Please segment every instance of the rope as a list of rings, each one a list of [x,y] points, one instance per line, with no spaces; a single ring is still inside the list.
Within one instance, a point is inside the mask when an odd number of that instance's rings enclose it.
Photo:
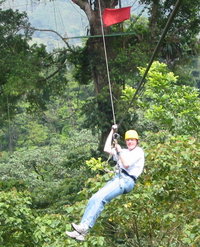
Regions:
[[[114,107],[112,92],[110,77],[109,68],[108,64],[107,51],[105,41],[105,36],[103,26],[102,16],[101,5],[100,1],[102,0],[98,0],[99,6],[100,19],[101,23],[101,27],[103,42],[105,57],[106,67],[108,80],[109,86],[110,97],[112,110],[113,118],[113,123],[116,124],[115,112]]]
[[[133,103],[142,87],[144,87],[145,82],[146,83],[145,79],[148,73],[155,58],[157,54],[161,44],[172,22],[180,6],[182,0],[177,0],[177,1],[173,10],[169,17],[164,29],[160,38],[156,46],[148,64],[148,65],[142,78],[138,85],[138,86],[129,104],[127,109],[129,109]],[[124,114],[118,125],[119,126],[120,126],[122,122],[123,122],[125,118],[125,114]]]
[[[115,113],[114,106],[112,92],[110,77],[109,67],[108,64],[107,49],[106,50],[105,36],[104,30],[103,26],[102,15],[101,7],[101,3],[100,1],[102,0],[98,0],[99,5],[99,9],[101,25],[102,36],[104,48],[105,57],[106,65],[107,74],[109,86],[109,89],[111,104],[113,117],[113,121],[115,125],[116,123]],[[136,23],[137,21],[145,10],[146,8],[145,6],[135,21]],[[120,125],[122,121],[121,121],[119,125],[118,126]],[[106,35],[107,36],[108,36],[110,35]]]
[[[12,150],[12,143],[11,130],[11,126],[10,113],[10,109],[8,96],[8,94],[6,98],[7,104],[7,110],[8,124],[8,128],[9,142],[9,152],[13,151]]]

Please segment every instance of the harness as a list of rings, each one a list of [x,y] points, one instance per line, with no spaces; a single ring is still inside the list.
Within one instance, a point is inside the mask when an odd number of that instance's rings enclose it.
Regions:
[[[129,174],[127,171],[120,167],[119,162],[119,155],[117,152],[117,159],[116,163],[117,167],[116,173],[120,174],[119,175],[119,178],[121,178],[121,175],[122,173],[126,175],[127,176],[131,177],[134,181],[135,183],[136,181],[137,180],[135,176]],[[118,145],[118,140],[120,136],[118,133],[114,133],[113,136],[113,145],[114,147],[117,143]]]

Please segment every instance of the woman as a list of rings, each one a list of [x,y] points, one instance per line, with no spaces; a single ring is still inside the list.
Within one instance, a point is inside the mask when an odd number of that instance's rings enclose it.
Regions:
[[[139,138],[137,132],[134,130],[128,130],[125,134],[125,140],[127,148],[123,149],[117,143],[112,147],[113,136],[118,125],[113,125],[111,130],[108,136],[103,150],[113,156],[113,159],[117,162],[118,166],[118,171],[114,177],[102,188],[96,193],[91,197],[86,208],[83,216],[79,225],[72,223],[74,231],[70,232],[65,232],[68,236],[77,240],[84,241],[86,236],[89,231],[94,225],[98,217],[101,213],[104,208],[104,205],[109,202],[114,198],[122,194],[128,193],[133,189],[137,179],[143,171],[144,165],[144,152],[141,147],[138,146],[138,140]]]

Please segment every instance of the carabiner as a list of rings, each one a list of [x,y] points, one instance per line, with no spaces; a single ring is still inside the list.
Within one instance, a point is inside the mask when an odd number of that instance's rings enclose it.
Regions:
[[[120,135],[118,133],[114,133],[113,136],[113,138],[114,140],[119,139]]]

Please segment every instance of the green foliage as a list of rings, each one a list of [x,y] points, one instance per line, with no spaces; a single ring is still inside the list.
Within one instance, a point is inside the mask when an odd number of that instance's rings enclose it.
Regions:
[[[166,65],[158,62],[154,62],[149,72],[147,77],[147,81],[145,91],[142,100],[141,104],[140,104],[144,111],[144,118],[151,120],[161,129],[169,129],[172,133],[185,134],[195,134],[199,129],[200,118],[199,120],[200,113],[199,109],[200,109],[199,93],[197,89],[187,86],[183,86],[177,85],[178,78],[173,73],[168,71]],[[144,69],[139,69],[142,74],[144,73]]]
[[[105,164],[100,158],[96,159],[93,158],[87,161],[84,170],[88,167],[97,173],[91,177],[79,171],[79,178],[73,169],[73,177],[68,177],[59,189],[54,182],[56,177],[52,177],[52,182],[47,182],[45,186],[38,185],[38,189],[43,190],[48,194],[51,190],[60,195],[60,201],[65,197],[71,199],[62,204],[60,209],[54,215],[48,211],[40,211],[40,215],[31,212],[29,205],[32,207],[36,206],[30,200],[31,194],[12,192],[5,192],[1,193],[4,202],[10,200],[10,212],[18,211],[20,207],[28,219],[32,216],[32,221],[27,221],[26,228],[23,224],[23,231],[27,231],[31,228],[31,236],[29,239],[29,246],[47,247],[60,246],[77,246],[81,245],[88,246],[142,246],[146,247],[150,244],[157,247],[163,246],[176,247],[180,246],[187,247],[191,246],[198,247],[198,205],[197,200],[199,192],[198,181],[200,150],[198,139],[186,136],[171,136],[166,132],[153,133],[149,132],[143,144],[146,155],[146,161],[145,172],[138,181],[132,193],[130,193],[117,198],[108,204],[84,243],[78,243],[74,240],[66,237],[63,231],[71,229],[70,223],[79,221],[84,211],[88,198],[105,184],[112,175],[108,173],[103,175],[97,174],[105,170]],[[20,229],[20,243],[23,247],[26,239]],[[21,216],[16,213],[13,217],[12,222],[18,222],[17,219]],[[9,238],[6,246],[12,246],[13,238]],[[1,234],[4,234],[9,228],[1,228]],[[85,183],[81,185],[80,180],[81,176]],[[44,199],[37,194],[41,202]],[[50,200],[56,200],[55,196]],[[15,210],[11,209],[14,206]]]
[[[132,193],[130,193],[114,200],[107,206],[95,228],[96,235],[101,235],[102,230],[106,239],[106,243],[112,242],[112,246],[147,246],[151,245],[156,246],[182,246],[186,247],[193,246],[198,247],[198,237],[197,224],[199,223],[198,216],[199,207],[197,202],[199,193],[198,180],[199,160],[200,156],[198,139],[187,137],[172,137],[161,144],[155,142],[155,137],[158,142],[160,134],[157,134],[157,138],[153,135],[149,135],[148,144],[146,150],[146,167],[144,173],[137,183]]]
[[[112,121],[112,110],[110,98],[109,94],[109,90],[108,86],[105,86],[101,93],[96,97],[90,97],[86,100],[84,106],[83,104],[82,110],[85,116],[85,120],[82,127],[91,129],[94,135],[102,130],[103,134],[111,125]]]
[[[26,138],[27,136],[27,141],[22,145],[33,146],[39,146],[43,144],[44,145],[48,137],[49,133],[48,128],[45,126],[36,122],[32,121],[25,125],[24,124],[25,129],[29,130],[26,132],[28,132]]]
[[[92,157],[91,159],[86,161],[86,164],[91,170],[96,171],[103,171],[104,169],[105,164],[107,164],[106,162],[102,162],[102,160],[103,159],[99,158],[96,159]]]
[[[137,90],[132,87],[127,85],[128,86],[124,86],[126,87],[122,90],[122,94],[121,98],[124,102],[129,103],[131,100],[136,91]]]
[[[1,128],[0,135],[0,149],[3,150],[11,150],[9,151],[19,150],[25,146],[28,148],[32,148],[44,146],[49,144],[52,145],[61,144],[65,145],[70,139],[75,141],[79,136],[83,137],[85,143],[88,143],[87,147],[89,148],[91,141],[95,148],[97,141],[96,138],[92,137],[90,131],[82,130],[80,126],[84,123],[85,116],[81,114],[81,110],[84,100],[90,93],[91,87],[89,86],[83,86],[81,89],[78,85],[77,82],[71,81],[70,86],[66,85],[63,95],[58,97],[57,96],[51,97],[51,100],[46,104],[47,110],[34,113],[27,112],[31,104],[20,101],[17,105],[18,111],[12,119],[8,119]],[[74,135],[76,138],[72,139]],[[77,133],[78,128],[78,135]]]
[[[85,47],[76,49],[75,53],[72,53],[68,60],[75,66],[72,71],[74,78],[81,84],[87,84],[93,80],[95,91],[86,100],[82,108],[82,111],[85,116],[85,121],[83,127],[92,129],[94,134],[97,130],[101,133],[101,136],[99,150],[102,150],[103,143],[107,134],[107,130],[112,123],[112,109],[110,99],[104,55],[101,43],[97,42],[94,42],[95,38],[89,38],[86,43]],[[121,87],[126,84],[136,85],[138,79],[137,66],[142,66],[147,62],[150,50],[148,44],[150,43],[146,40],[149,37],[148,32],[149,34],[148,22],[146,18],[140,18],[133,26],[130,21],[124,28],[123,32],[132,32],[132,35],[107,37],[106,40],[109,64],[110,76],[112,84],[112,92],[116,107],[118,109],[118,100],[121,94]],[[114,32],[119,32],[119,27],[112,27]],[[120,108],[116,115],[120,116]]]
[[[148,125],[156,126],[156,130],[167,130],[174,134],[189,134],[194,135],[199,132],[200,114],[200,108],[199,93],[197,89],[189,86],[179,85],[178,81],[178,77],[174,75],[174,73],[169,71],[166,64],[157,62],[154,62],[148,74],[146,79],[146,83],[144,92],[137,102],[137,103],[140,108],[137,112],[140,117],[140,123],[148,123]],[[130,87],[126,87],[123,91],[123,94],[121,98],[123,107],[129,103],[132,98],[134,94],[134,89]],[[135,109],[130,108],[129,111],[130,114],[134,114]],[[143,75],[145,68],[140,68],[141,75]]]
[[[60,157],[60,148],[58,147],[50,148],[47,147],[43,148],[38,148],[27,150],[15,151],[9,159],[4,162],[6,163],[1,163],[1,175],[3,179],[15,178],[27,181],[29,185],[34,186],[41,181],[46,181],[46,182],[50,181],[54,177],[55,179],[61,168],[62,164],[64,161],[64,156]],[[56,166],[59,162],[60,166]]]
[[[95,226],[91,231],[85,242],[85,246],[138,246],[164,246],[174,247],[182,246],[187,247],[191,246],[198,247],[198,227],[199,222],[198,217],[197,199],[199,193],[198,182],[199,148],[199,143],[197,139],[188,137],[175,136],[171,136],[161,143],[160,140],[163,139],[163,133],[153,134],[148,133],[147,143],[143,144],[146,150],[146,167],[144,173],[135,186],[134,191],[115,199],[107,205]],[[92,178],[87,179],[83,190],[78,193],[81,200],[69,206],[64,207],[65,214],[70,222],[79,221],[83,213],[87,199],[100,188],[103,186],[110,176],[109,174],[101,175],[97,174]],[[91,159],[87,163],[92,168],[99,170],[100,163],[100,159]],[[68,224],[66,229],[70,230]]]
[[[63,87],[66,83],[66,79],[64,75],[66,72],[65,64],[66,56],[65,51],[58,51],[53,54],[48,54],[44,45],[37,46],[37,44],[29,45],[32,33],[29,29],[30,24],[25,13],[20,13],[11,9],[5,10],[0,9],[0,41],[1,45],[0,64],[1,69],[0,82],[1,91],[0,104],[1,120],[2,122],[9,119],[19,111],[18,104],[22,100],[29,103],[28,110],[33,112],[39,109],[44,109],[47,102],[52,95],[61,95],[63,91]]]
[[[68,57],[68,61],[74,65],[73,72],[74,77],[76,81],[83,85],[88,84],[91,82],[91,60],[94,60],[94,54],[91,56],[87,47],[87,46],[83,47],[79,47],[74,50]]]
[[[9,188],[16,187],[19,189],[27,188],[31,191],[35,207],[40,208],[45,208],[50,205],[57,204],[61,205],[69,200],[75,200],[77,190],[78,192],[83,185],[82,179],[88,174],[89,176],[89,170],[83,171],[81,173],[81,168],[84,164],[85,161],[90,154],[91,145],[87,144],[84,149],[81,148],[83,144],[77,141],[74,136],[73,141],[66,146],[66,144],[42,147],[17,151],[12,154],[12,156],[6,158],[2,158],[0,165],[1,183],[4,188]],[[80,133],[76,135],[79,137]],[[62,196],[66,198],[61,199]]]
[[[29,102],[34,102],[34,99],[38,98],[42,88],[37,85],[41,78],[39,74],[41,70],[42,60],[47,54],[43,46],[39,47],[34,46],[30,47],[28,44],[28,40],[30,39],[30,33],[24,33],[24,35],[18,34],[19,30],[22,33],[22,26],[28,26],[27,20],[25,14],[20,14],[11,10],[5,11],[0,11],[1,19],[1,30],[0,34],[1,44],[1,51],[0,62],[2,70],[0,79],[0,83],[2,88],[1,97],[1,110],[3,114],[7,107],[10,107],[10,114],[14,112],[16,103],[18,102],[20,98],[25,98],[29,100]],[[7,29],[9,26],[9,30]]]
[[[168,70],[166,64],[155,62],[149,72],[144,93],[133,108],[127,109],[135,90],[139,77],[137,66],[143,67],[147,60],[154,40],[151,35],[153,31],[160,32],[173,1],[165,1],[165,6],[159,6],[161,18],[155,19],[158,29],[153,30],[146,18],[140,18],[136,23],[126,22],[125,31],[135,33],[130,36],[109,38],[107,40],[109,54],[114,58],[109,60],[114,96],[118,119],[126,109],[129,114],[125,120],[126,126],[134,127],[141,132],[146,156],[146,165],[144,173],[138,180],[133,192],[117,198],[108,204],[84,243],[79,243],[65,236],[65,230],[71,230],[70,222],[79,222],[89,198],[113,176],[109,164],[96,155],[100,131],[106,136],[112,117],[108,86],[103,73],[104,62],[99,57],[99,45],[95,51],[91,50],[94,43],[89,40],[86,47],[77,49],[70,55],[67,50],[52,54],[48,54],[43,46],[29,46],[27,42],[31,37],[31,33],[21,33],[21,25],[28,25],[26,15],[11,11],[0,13],[0,31],[1,49],[0,64],[3,71],[0,75],[1,93],[1,112],[7,117],[0,131],[0,176],[0,247],[52,247],[77,246],[150,247],[198,247],[199,241],[198,227],[199,223],[198,215],[199,207],[197,199],[199,195],[198,179],[199,173],[199,92],[194,88],[181,85],[192,85]],[[192,29],[185,29],[186,36],[181,32],[177,32],[182,36],[177,42],[169,35],[166,40],[165,48],[161,49],[163,58],[169,58],[169,63],[179,54],[183,55],[194,52],[194,48],[191,44],[195,43],[196,26]],[[188,19],[191,15],[191,8],[195,16],[187,22],[185,14],[183,18],[177,18],[177,23],[186,22],[190,25],[196,22],[196,4],[185,2],[189,7]],[[46,110],[30,117],[26,112],[46,103]],[[95,84],[98,95],[94,96],[91,80],[93,71],[97,72],[98,84]],[[88,85],[80,87],[68,72],[68,68],[79,83]],[[64,66],[67,58],[74,66]],[[140,68],[140,75],[144,74],[144,68]],[[187,12],[187,8],[183,6],[181,11]],[[10,118],[15,113],[15,119]],[[145,0],[149,4],[154,2]]]
[[[195,54],[197,50],[193,47],[198,43],[199,25],[199,3],[197,2],[193,3],[188,0],[182,0],[179,8],[173,21],[170,26],[170,29],[166,35],[164,43],[161,49],[161,56],[166,60],[169,65],[172,64],[172,61],[178,60],[181,58],[185,59],[188,55]],[[161,1],[145,0],[141,0],[142,3],[147,4],[149,10],[151,35],[152,41],[157,41],[158,38],[166,24],[168,19],[171,12],[175,5],[175,1],[174,0],[162,2]]]
[[[35,246],[42,247],[47,246],[45,247],[56,246],[62,247],[66,246],[66,242],[63,237],[65,228],[64,224],[64,218],[62,215],[58,215],[54,214],[56,215],[45,215],[41,217],[39,216],[35,218],[35,224],[36,226],[34,230],[33,237],[35,244]]]
[[[9,192],[1,192],[0,197],[0,218],[1,222],[0,231],[0,246],[10,247],[14,246],[19,247],[35,246],[40,247],[55,247],[74,246],[75,242],[74,240],[67,239],[64,232],[69,225],[65,226],[66,222],[66,217],[59,214],[51,214],[40,216],[33,212],[30,207],[31,205],[31,200],[29,194],[25,192],[23,193],[15,191]]]
[[[30,195],[27,193],[19,193],[16,191],[9,192],[0,192],[0,220],[1,224],[0,229],[0,240],[1,246],[9,247],[14,246],[19,247],[34,246],[32,239],[32,235],[33,231],[32,227],[35,225],[33,223],[34,217],[30,208],[31,202]]]
[[[144,66],[148,61],[150,54],[151,48],[150,50],[149,34],[150,30],[149,29],[149,23],[146,17],[141,17],[136,20],[135,21],[136,17],[132,17],[130,21],[126,21],[123,26],[123,32],[128,34],[125,36],[113,37],[114,41],[111,46],[117,51],[114,59],[110,59],[109,62],[111,78],[119,84],[126,85],[126,84],[131,85],[137,85],[139,78],[137,71],[137,66]],[[116,25],[113,26],[111,26],[113,33],[118,33],[120,28]],[[123,47],[120,45],[123,44]]]

